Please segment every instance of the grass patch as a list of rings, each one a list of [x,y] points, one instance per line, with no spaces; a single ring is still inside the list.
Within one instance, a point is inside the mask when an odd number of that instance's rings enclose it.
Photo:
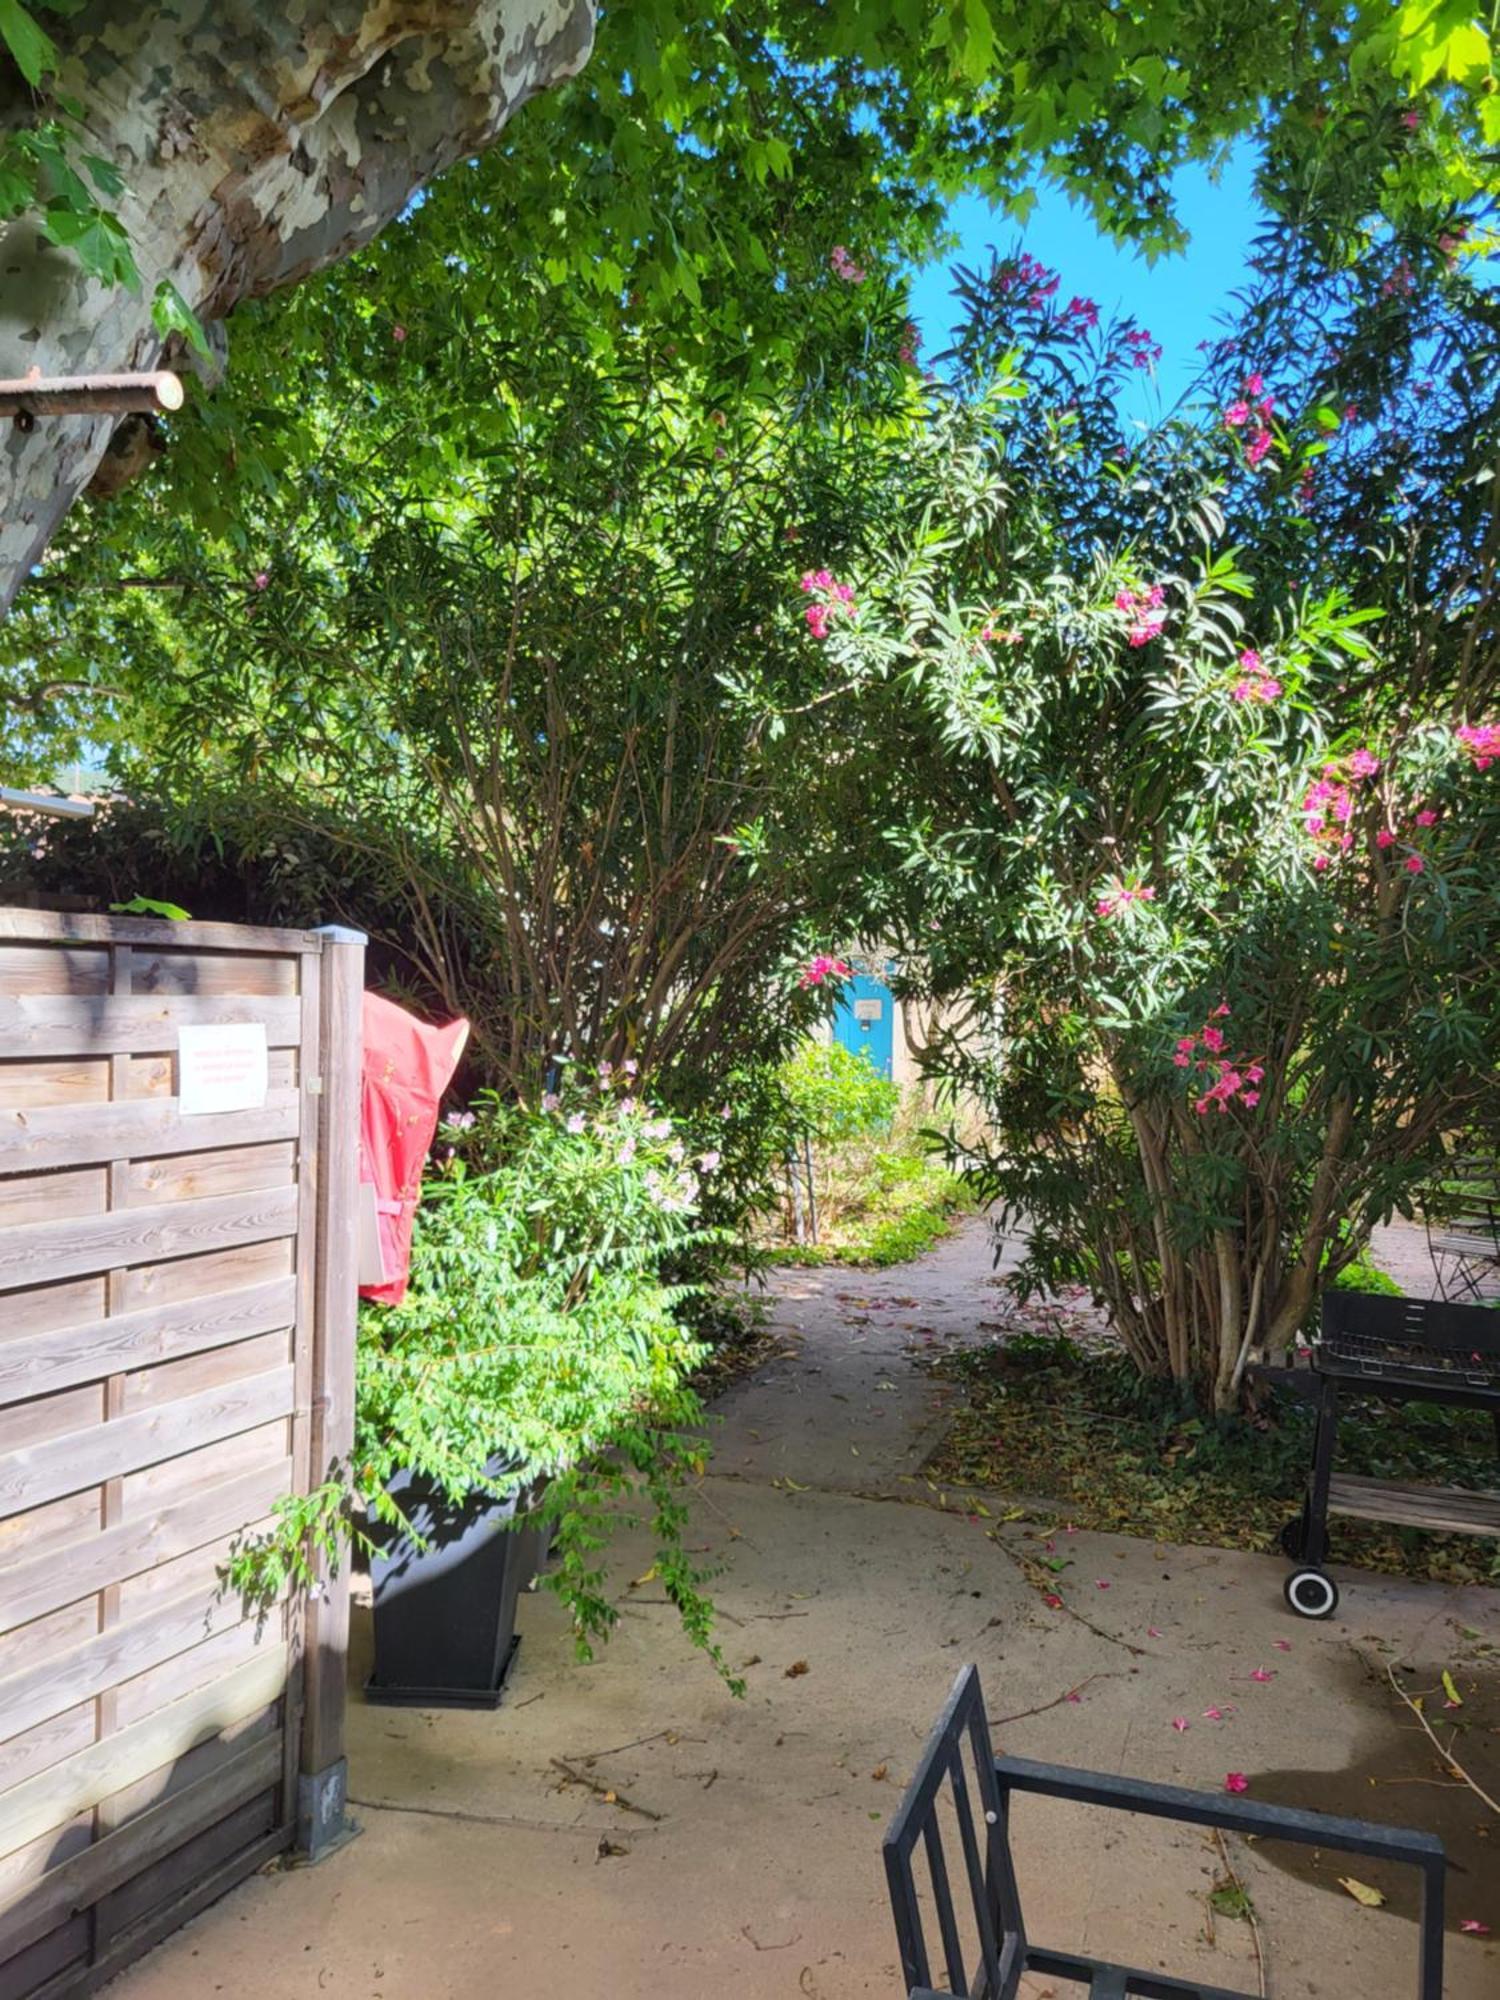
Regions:
[[[890,1139],[863,1141],[831,1149],[818,1162],[819,1243],[815,1244],[775,1244],[766,1250],[770,1262],[809,1266],[839,1264],[884,1268],[913,1260],[949,1234],[957,1217],[973,1206],[963,1183],[923,1149],[915,1136],[893,1135]]]
[[[1171,1386],[1142,1380],[1123,1355],[1086,1353],[1070,1340],[1022,1336],[940,1357],[930,1365],[966,1390],[966,1404],[928,1470],[934,1480],[1045,1498],[1075,1525],[1178,1542],[1262,1551],[1277,1549],[1279,1530],[1298,1511],[1311,1454],[1314,1410],[1285,1391],[1274,1391],[1254,1417],[1213,1418],[1184,1407]],[[1392,1405],[1350,1397],[1343,1400],[1338,1463],[1341,1470],[1373,1477],[1491,1489],[1496,1486],[1495,1437],[1489,1412],[1423,1404]],[[1459,1583],[1500,1581],[1500,1552],[1485,1538],[1426,1535],[1414,1530],[1333,1519],[1333,1557],[1376,1570]]]

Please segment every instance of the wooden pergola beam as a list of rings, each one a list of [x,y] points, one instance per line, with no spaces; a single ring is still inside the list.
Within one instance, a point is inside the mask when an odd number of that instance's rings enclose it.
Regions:
[[[179,410],[185,398],[181,379],[169,370],[140,373],[47,378],[35,373],[23,378],[0,379],[0,417],[27,418],[89,414],[159,413]]]

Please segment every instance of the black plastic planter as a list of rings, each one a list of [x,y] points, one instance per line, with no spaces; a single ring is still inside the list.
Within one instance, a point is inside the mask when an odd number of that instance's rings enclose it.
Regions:
[[[373,1702],[406,1706],[491,1708],[497,1706],[519,1641],[514,1628],[518,1596],[537,1574],[541,1540],[534,1525],[506,1527],[530,1497],[524,1494],[502,1499],[480,1492],[455,1505],[424,1480],[401,1473],[388,1488],[427,1546],[420,1546],[408,1534],[372,1523],[375,1667],[365,1692]]]

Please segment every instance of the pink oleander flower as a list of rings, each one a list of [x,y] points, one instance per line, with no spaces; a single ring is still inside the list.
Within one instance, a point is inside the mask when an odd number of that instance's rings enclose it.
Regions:
[[[1269,428],[1261,427],[1246,447],[1246,461],[1252,467],[1258,467],[1268,455],[1272,447],[1273,437]]]
[[[1223,1031],[1211,1026],[1203,1028],[1201,1036],[1202,1045],[1214,1053],[1220,1053],[1225,1048],[1225,1037]]]
[[[845,282],[853,284],[862,283],[866,276],[865,270],[857,264],[843,245],[835,245],[830,255],[829,262],[836,276]]]
[[[583,1112],[575,1112],[566,1119],[566,1128],[569,1133],[576,1136],[582,1134],[586,1127],[586,1120]]]
[[[842,960],[826,954],[817,954],[800,975],[799,984],[804,990],[819,986],[831,977],[844,978],[850,976],[851,968]]]
[[[1401,120],[1403,127],[1409,131],[1414,131],[1420,128],[1421,122],[1421,113],[1415,108],[1411,108],[1402,113]]]
[[[1425,862],[1420,854],[1412,853],[1407,859],[1405,863],[1406,872],[1416,875],[1422,874],[1425,870]]]
[[[1349,759],[1349,767],[1353,777],[1360,778],[1377,775],[1381,767],[1381,760],[1367,749],[1362,748],[1353,752]]]
[[[1249,404],[1242,399],[1237,399],[1224,410],[1224,423],[1231,428],[1241,428],[1248,423],[1251,412]]]
[[[254,588],[258,591],[264,591],[270,584],[270,575],[268,571],[261,570],[256,572],[252,580]]]
[[[1500,723],[1460,725],[1455,732],[1457,739],[1470,756],[1475,768],[1480,771],[1487,770],[1500,756]]]
[[[392,327],[392,340],[398,344],[403,343],[407,337],[407,328],[402,324],[398,323]]]
[[[1330,866],[1330,856],[1325,852],[1319,852],[1312,857],[1311,865],[1316,872],[1325,872]]]
[[[1415,823],[1418,827],[1429,828],[1437,822],[1437,813],[1431,809],[1424,809],[1415,814]]]
[[[1248,673],[1260,673],[1262,666],[1262,658],[1257,649],[1247,647],[1241,651],[1238,657],[1238,665]]]
[[[1249,1787],[1249,1781],[1245,1774],[1238,1772],[1231,1772],[1226,1775],[1224,1782],[1225,1791],[1235,1794],[1241,1794],[1247,1791]]]
[[[1383,828],[1377,831],[1375,838],[1377,847],[1383,851],[1395,844],[1396,835],[1391,830]]]
[[[1262,374],[1255,372],[1247,377],[1243,385],[1244,393],[1247,397],[1254,398],[1262,396],[1264,389],[1264,380]]]
[[[1096,327],[1099,319],[1098,307],[1094,301],[1084,296],[1075,296],[1070,300],[1064,316],[1078,320],[1086,329]]]
[[[541,1102],[541,1109],[547,1113],[555,1113],[560,1109],[561,1099],[557,1093],[548,1091],[542,1095]]]
[[[1158,638],[1164,628],[1165,620],[1161,618],[1141,618],[1132,624],[1127,633],[1127,643],[1133,648],[1141,648]]]

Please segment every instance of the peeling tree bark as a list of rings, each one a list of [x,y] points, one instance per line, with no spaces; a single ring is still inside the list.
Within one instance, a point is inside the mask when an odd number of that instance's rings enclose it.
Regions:
[[[528,97],[581,69],[592,47],[593,0],[154,0],[132,6],[93,0],[73,19],[46,18],[65,55],[59,89],[85,104],[88,149],[113,161],[127,181],[118,207],[143,277],[138,295],[87,279],[71,253],[44,243],[31,216],[0,226],[0,377],[130,371],[153,367],[164,345],[150,318],[157,283],[169,279],[205,322],[221,320],[237,302],[290,284],[365,244],[434,174],[487,145]],[[29,435],[9,424],[0,438],[0,606],[6,606],[98,465],[115,418],[43,419]],[[0,88],[0,129],[28,122],[32,109],[19,85]]]

